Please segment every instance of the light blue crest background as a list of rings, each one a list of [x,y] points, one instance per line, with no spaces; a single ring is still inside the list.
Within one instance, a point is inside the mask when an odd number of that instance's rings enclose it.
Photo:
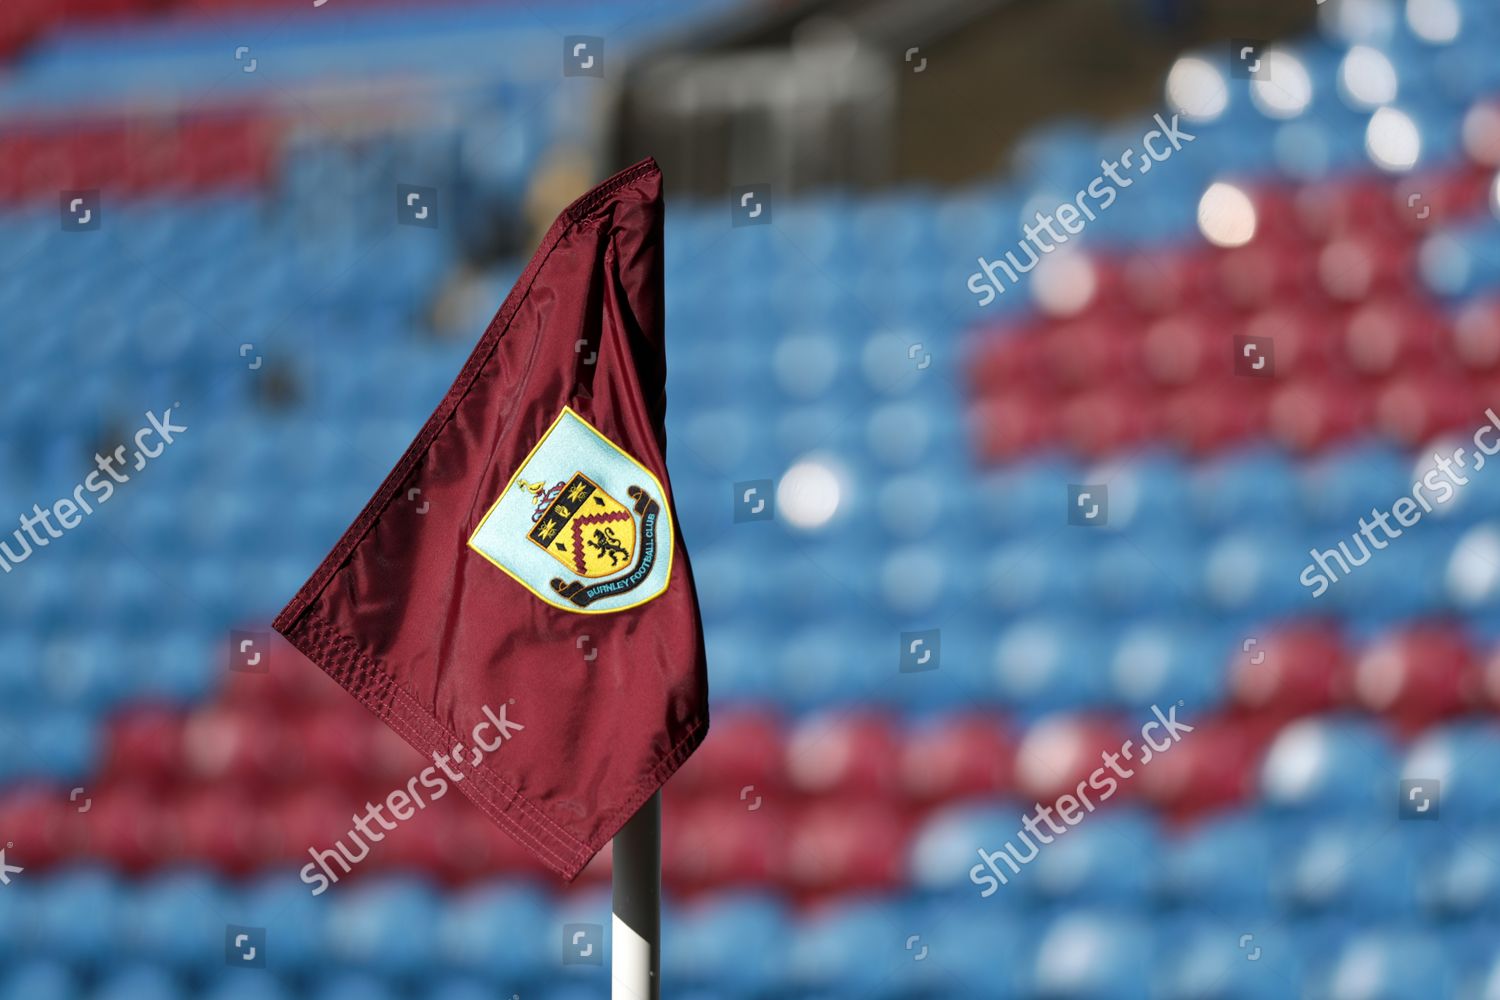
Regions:
[[[469,541],[469,546],[550,605],[576,613],[608,613],[640,605],[663,593],[670,578],[674,529],[664,490],[654,475],[567,406],[510,480]],[[657,529],[657,558],[645,581],[630,591],[597,599],[584,609],[556,593],[549,583],[555,577],[567,582],[578,578],[526,537],[534,524],[531,517],[535,506],[530,494],[516,487],[520,480],[553,484],[570,476],[580,471],[627,508],[632,507],[628,492],[630,485],[640,486],[659,502],[663,513]],[[631,563],[639,556],[642,541],[637,532]]]

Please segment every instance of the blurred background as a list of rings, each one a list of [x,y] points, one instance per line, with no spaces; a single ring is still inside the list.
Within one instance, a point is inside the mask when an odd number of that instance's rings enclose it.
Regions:
[[[296,871],[426,763],[267,628],[363,505],[446,389],[556,210],[616,169],[650,153],[666,172],[670,472],[708,628],[714,725],[707,743],[666,790],[664,985],[671,998],[1500,999],[1500,472],[1486,470],[1317,598],[1298,580],[1312,549],[1333,550],[1487,422],[1500,397],[1500,5],[1491,0],[875,0],[421,3],[330,0],[3,0],[0,16],[0,505],[11,568],[0,582],[0,998],[576,998],[606,995],[609,856],[565,888],[455,795],[390,834],[350,876],[315,898]],[[968,871],[1150,720],[1156,704],[1195,728],[986,899]],[[1195,137],[1132,181],[1088,226],[983,305],[969,278],[1154,129],[1157,114]],[[69,532],[22,559],[10,521],[65,496],[167,406],[188,430]]]

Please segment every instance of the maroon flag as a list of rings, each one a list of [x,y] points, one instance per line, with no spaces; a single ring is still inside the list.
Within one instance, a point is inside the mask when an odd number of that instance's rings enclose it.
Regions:
[[[664,398],[663,218],[660,171],[649,158],[609,179],[568,207],[552,226],[444,398],[368,505],[277,619],[274,628],[423,754],[455,784],[499,826],[569,880],[700,744],[708,727],[706,672],[700,621],[688,560],[677,535],[665,465]],[[423,783],[414,778],[407,797],[422,805]]]

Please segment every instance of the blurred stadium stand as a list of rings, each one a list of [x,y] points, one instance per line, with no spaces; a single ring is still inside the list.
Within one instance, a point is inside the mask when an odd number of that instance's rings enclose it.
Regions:
[[[1231,75],[1231,12],[1216,5],[1184,24],[1176,4],[1123,4],[1109,15],[1180,49],[1126,60],[1155,86],[1037,113],[1001,174],[1004,137],[937,139],[862,172],[837,159],[775,173],[737,125],[712,138],[712,107],[681,120],[700,139],[667,149],[671,476],[708,628],[715,720],[712,736],[666,793],[664,977],[674,997],[906,998],[1500,1000],[1500,524],[1500,475],[1481,471],[1444,506],[1315,601],[1297,580],[1310,548],[1329,549],[1481,425],[1500,398],[1500,9],[1487,0],[1329,1],[1312,12],[1247,14],[1239,38],[1317,21],[1266,51],[1270,81]],[[602,996],[603,968],[561,964],[563,923],[604,923],[608,855],[564,891],[465,802],[447,799],[391,837],[344,883],[314,899],[295,869],[425,763],[285,645],[270,646],[268,674],[233,672],[233,629],[258,634],[373,491],[453,377],[549,215],[597,174],[669,128],[665,100],[722,45],[785,49],[812,17],[798,4],[741,11],[725,3],[377,5],[23,0],[0,9],[0,320],[6,364],[0,513],[64,495],[152,410],[176,403],[189,431],[79,527],[0,578],[0,842],[23,871],[0,889],[0,999]],[[990,899],[967,878],[977,848],[998,849],[1034,802],[1051,801],[1162,706],[1179,703],[1194,732]],[[1198,136],[990,307],[976,307],[966,277],[1137,139],[1160,109]],[[894,5],[818,4],[814,39],[880,22],[860,57],[901,94],[868,140],[899,145],[925,113]],[[1025,45],[1036,4],[953,4],[946,44]],[[604,36],[612,79],[563,78],[561,36]],[[732,227],[728,187],[773,180],[771,225]],[[734,524],[733,483],[779,480],[773,521]],[[397,225],[394,191],[403,182],[437,189],[437,228]],[[227,926],[266,928],[266,970],[231,968],[224,958]],[[1068,525],[1069,484],[1108,485],[1108,525]],[[1438,822],[1398,820],[1401,780],[1441,783]],[[900,632],[941,629],[938,669],[900,672]],[[1274,342],[1275,378],[1235,375],[1234,336]],[[60,192],[100,191],[100,229],[64,232]],[[966,92],[1012,129],[1025,86]],[[694,58],[673,63],[686,23],[705,26]]]

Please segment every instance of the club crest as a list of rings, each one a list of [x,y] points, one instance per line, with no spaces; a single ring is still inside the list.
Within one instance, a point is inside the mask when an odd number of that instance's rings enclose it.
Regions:
[[[566,406],[484,517],[469,540],[469,546],[544,601],[567,611],[597,613],[622,610],[644,603],[665,591],[670,574],[673,527],[660,482],[643,466]]]

